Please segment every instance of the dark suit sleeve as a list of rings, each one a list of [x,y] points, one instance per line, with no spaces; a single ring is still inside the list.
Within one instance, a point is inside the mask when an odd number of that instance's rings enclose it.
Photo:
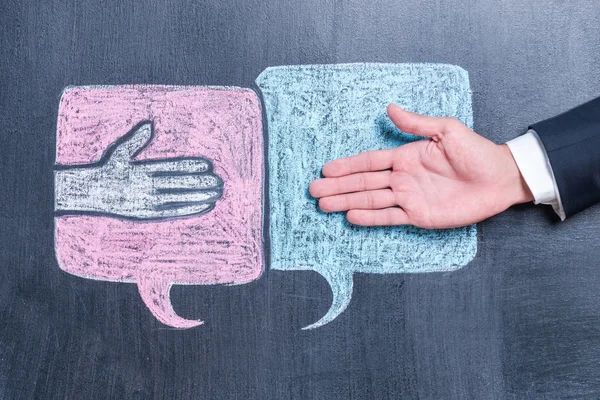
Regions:
[[[557,116],[540,122],[530,126],[538,135],[546,150],[556,182],[563,207],[567,217],[600,202],[600,97]]]

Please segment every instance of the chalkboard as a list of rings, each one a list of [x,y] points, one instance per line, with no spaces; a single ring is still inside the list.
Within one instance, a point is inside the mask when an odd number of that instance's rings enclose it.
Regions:
[[[133,84],[227,86],[258,89],[254,80],[269,66],[366,62],[397,63],[442,63],[458,65],[470,74],[475,131],[500,144],[524,132],[529,124],[554,115],[600,95],[600,7],[594,2],[522,1],[326,1],[109,1],[35,1],[0,2],[0,319],[0,399],[510,399],[600,398],[600,207],[593,207],[561,223],[548,206],[518,206],[477,225],[477,252],[473,260],[458,270],[425,274],[355,275],[353,300],[335,320],[316,329],[301,330],[325,315],[333,300],[329,284],[316,272],[270,270],[268,257],[259,277],[239,286],[172,286],[170,297],[180,315],[201,317],[205,325],[181,330],[163,324],[140,302],[137,286],[79,278],[61,270],[55,255],[54,171],[59,103],[66,86]]]

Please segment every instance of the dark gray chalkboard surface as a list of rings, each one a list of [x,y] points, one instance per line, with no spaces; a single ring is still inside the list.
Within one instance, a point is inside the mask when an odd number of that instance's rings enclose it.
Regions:
[[[59,270],[53,251],[53,172],[58,101],[64,86],[109,84],[230,85],[253,87],[255,78],[268,65],[357,62],[436,62],[460,65],[470,73],[476,131],[499,143],[523,133],[528,125],[600,95],[600,4],[595,1],[530,0],[400,1],[153,0],[1,1],[0,12],[0,399],[543,399],[600,398],[600,207],[594,207],[560,224],[548,207],[519,206],[478,225],[478,255],[469,265],[455,272],[420,275],[356,275],[355,295],[348,309],[332,323],[309,332],[299,329],[321,317],[332,301],[328,284],[315,272],[268,271],[253,283],[229,287],[175,286],[171,298],[183,315],[201,315],[209,324],[189,330],[173,330],[156,321],[139,300],[136,286],[82,279]]]

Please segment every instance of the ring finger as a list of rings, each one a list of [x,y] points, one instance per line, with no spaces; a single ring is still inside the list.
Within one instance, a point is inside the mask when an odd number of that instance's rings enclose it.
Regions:
[[[312,196],[318,198],[336,195],[346,193],[383,189],[390,187],[390,179],[391,171],[381,171],[377,172],[366,172],[358,173],[337,178],[326,178],[317,180],[312,183],[309,190]]]

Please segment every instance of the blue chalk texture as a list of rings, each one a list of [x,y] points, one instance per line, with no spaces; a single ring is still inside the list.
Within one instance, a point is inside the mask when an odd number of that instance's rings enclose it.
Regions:
[[[343,64],[269,67],[258,76],[257,83],[262,92],[267,113],[270,205],[271,268],[277,270],[310,270],[318,272],[328,281],[333,293],[332,305],[324,317],[303,329],[312,329],[330,322],[346,309],[351,299],[354,273],[419,273],[456,270],[473,259],[477,250],[476,226],[445,230],[427,230],[408,226],[367,228],[350,225],[342,213],[326,214],[318,210],[317,203],[308,193],[309,182],[319,177],[323,164],[337,158],[356,154],[363,151],[392,148],[421,138],[399,131],[386,116],[386,105],[394,103],[408,110],[431,116],[454,116],[472,128],[473,121],[468,73],[460,67],[442,64],[367,64]]]

